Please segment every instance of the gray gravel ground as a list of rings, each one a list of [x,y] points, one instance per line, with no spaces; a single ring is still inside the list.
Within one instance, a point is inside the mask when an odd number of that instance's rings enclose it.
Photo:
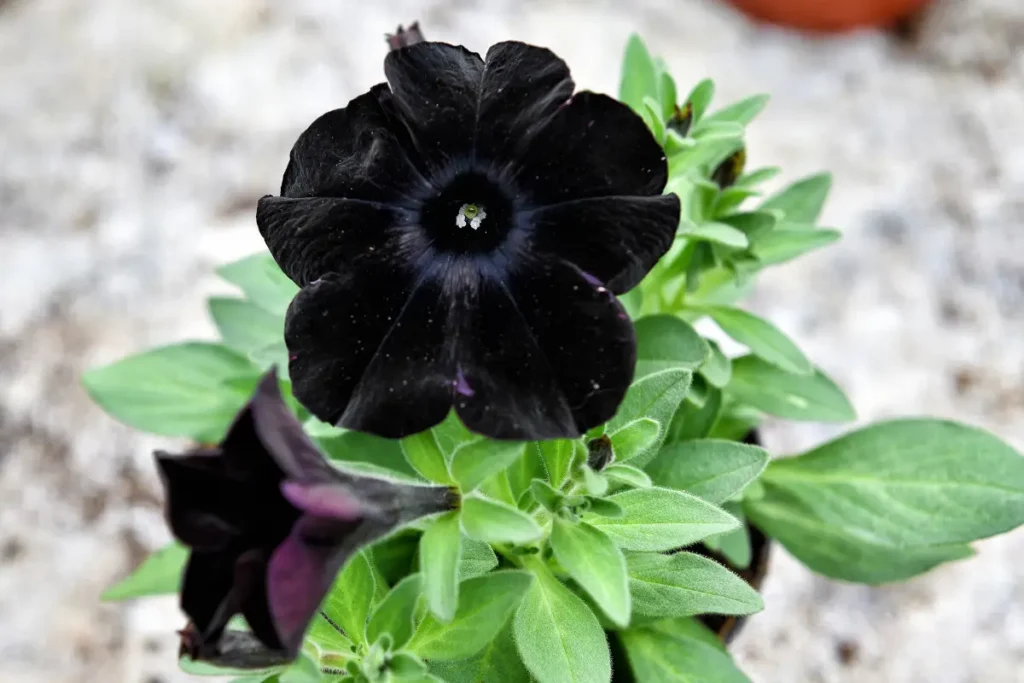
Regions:
[[[621,47],[635,29],[668,61],[682,85],[713,75],[724,101],[764,90],[775,97],[750,134],[752,162],[783,165],[790,178],[827,167],[835,172],[835,191],[824,221],[847,233],[841,245],[766,275],[749,304],[772,317],[848,390],[865,421],[893,415],[932,413],[986,426],[1024,448],[1024,5],[1018,0],[940,0],[906,38],[872,32],[822,41],[755,26],[710,0],[575,1],[567,0],[292,0],[0,0],[0,536],[0,683],[154,683],[176,681],[172,630],[181,624],[172,599],[101,607],[98,592],[165,539],[148,451],[159,442],[114,424],[89,403],[75,381],[81,370],[153,344],[211,334],[202,299],[217,287],[211,267],[261,247],[253,219],[255,199],[277,187],[291,141],[311,120],[380,80],[381,34],[398,23],[420,18],[431,36],[479,49],[508,36],[550,46],[570,63],[583,87],[614,91]],[[756,682],[1014,683],[1024,674],[1024,531],[978,544],[979,556],[906,584],[876,590],[818,579],[780,551],[766,589],[767,605],[736,643],[736,654]],[[799,450],[835,433],[834,428],[777,424],[768,428],[768,442],[783,453]]]

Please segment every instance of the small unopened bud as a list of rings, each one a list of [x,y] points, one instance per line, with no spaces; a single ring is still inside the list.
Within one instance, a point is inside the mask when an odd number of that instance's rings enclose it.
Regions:
[[[612,443],[610,439],[606,434],[587,442],[588,454],[587,465],[596,472],[603,470],[613,459],[613,452]]]
[[[725,189],[733,185],[742,173],[745,166],[746,156],[745,148],[743,146],[724,160],[716,167],[711,176],[711,180],[717,184],[721,189]]]
[[[693,108],[691,103],[688,101],[681,107],[676,104],[674,113],[667,123],[668,128],[674,131],[683,137],[687,136],[693,121]]]
[[[418,22],[413,22],[407,29],[399,25],[394,34],[386,34],[386,39],[389,46],[390,50],[394,51],[420,42],[424,42],[425,39],[420,29]]]

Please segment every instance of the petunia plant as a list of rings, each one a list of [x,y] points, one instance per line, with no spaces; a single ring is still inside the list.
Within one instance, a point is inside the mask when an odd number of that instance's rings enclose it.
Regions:
[[[772,459],[759,442],[757,427],[764,418],[848,423],[856,415],[842,391],[775,325],[736,305],[761,271],[838,240],[840,232],[816,225],[831,182],[827,173],[804,178],[765,198],[761,186],[780,172],[774,167],[746,170],[745,130],[768,100],[761,94],[714,111],[710,80],[681,95],[664,65],[634,36],[627,45],[619,97],[576,91],[567,64],[546,49],[509,41],[494,46],[482,57],[462,47],[425,41],[416,27],[390,36],[383,83],[313,122],[295,142],[279,194],[260,199],[254,218],[269,250],[218,269],[241,293],[208,302],[221,339],[157,348],[85,374],[84,384],[98,405],[139,430],[190,440],[184,455],[156,454],[173,542],[108,591],[107,600],[178,592],[184,614],[179,666],[196,675],[235,675],[237,683],[531,682],[556,683],[747,681],[724,647],[742,619],[764,607],[757,589],[775,542],[820,575],[871,584],[903,580],[972,553],[969,543],[1024,524],[1024,458],[997,438],[973,427],[932,419],[902,419],[864,427],[795,457]],[[728,336],[748,352],[732,357],[718,343]]]

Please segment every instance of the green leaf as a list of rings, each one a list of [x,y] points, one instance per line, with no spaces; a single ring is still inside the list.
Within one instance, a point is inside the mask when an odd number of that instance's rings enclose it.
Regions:
[[[713,113],[703,120],[702,124],[725,122],[732,122],[747,126],[764,108],[771,97],[766,94],[758,94],[729,105]]]
[[[709,613],[733,615],[746,615],[762,610],[764,605],[761,596],[741,578],[713,560],[688,552],[680,552],[670,555],[651,553],[627,553],[629,590],[633,598],[633,609],[636,614],[657,617],[678,617]]]
[[[221,439],[237,413],[248,400],[259,379],[260,370],[245,357],[219,344],[193,342],[157,348],[87,372],[82,377],[82,384],[93,400],[114,418],[139,430],[161,435],[187,437],[203,443],[215,443]]]
[[[737,249],[746,249],[749,245],[749,240],[743,232],[732,226],[725,223],[711,221],[691,225],[682,229],[679,234],[688,238],[706,241]]]
[[[461,597],[459,607],[451,622],[445,625],[428,615],[417,631],[409,645],[409,650],[428,660],[456,660],[471,657],[483,649],[497,636],[534,582],[532,575],[528,572],[504,570],[491,573],[464,581],[460,587]]]
[[[592,513],[603,517],[620,518],[624,516],[625,512],[618,504],[606,499],[593,497],[587,497],[588,510]]]
[[[641,113],[643,119],[648,126],[655,140],[661,145],[665,142],[665,125],[661,117],[661,107],[660,103],[650,97],[644,97]]]
[[[707,342],[686,322],[674,316],[666,315],[645,316],[635,323],[637,346],[638,377],[661,369],[676,368],[684,368],[694,370],[705,362],[710,352]]]
[[[607,478],[634,488],[647,488],[652,486],[652,481],[646,472],[640,469],[624,463],[613,463],[604,469],[602,472]]]
[[[283,317],[275,315],[249,301],[237,298],[214,297],[208,300],[210,314],[225,344],[242,354],[247,355],[283,340]]]
[[[1024,524],[1024,456],[989,432],[967,425],[936,419],[901,419],[870,425],[820,446],[800,456],[776,461],[765,474],[765,480],[797,492],[824,515],[836,510],[836,519],[852,522],[861,513],[864,519],[882,516],[886,523],[876,525],[874,533],[899,543],[938,544],[968,542],[998,534]],[[845,502],[856,499],[856,510]]]
[[[346,467],[353,465],[371,464],[379,471],[392,472],[394,478],[403,477],[407,480],[422,481],[416,471],[410,465],[403,454],[401,441],[379,437],[369,433],[350,430],[346,430],[334,438],[317,438],[317,443],[327,456],[339,466]]]
[[[189,549],[177,542],[172,542],[148,556],[130,575],[104,591],[100,599],[106,601],[118,601],[141,597],[176,593],[179,589],[184,568],[189,556]]]
[[[516,649],[512,634],[511,622],[474,658],[457,661],[430,661],[431,671],[440,676],[449,683],[487,683],[491,682],[512,683],[531,683],[532,680]]]
[[[270,254],[265,252],[256,254],[217,268],[217,274],[225,280],[239,287],[250,301],[271,313],[282,316],[300,289],[280,269]]]
[[[451,462],[451,473],[463,492],[471,491],[481,484],[485,479],[505,469],[522,457],[526,446],[526,442],[512,442],[481,439],[481,440],[463,445],[454,451]]]
[[[738,570],[748,568],[753,560],[753,550],[749,530],[749,526],[746,522],[746,516],[743,511],[741,501],[723,503],[722,508],[737,518],[741,524],[739,528],[732,532],[704,539],[703,544],[709,549],[721,554],[728,561],[731,568]],[[750,487],[747,493],[756,486],[760,486],[759,481]]]
[[[745,186],[752,187],[772,179],[781,173],[781,168],[777,167],[765,167],[746,172],[739,177],[736,182],[736,186]]]
[[[700,307],[695,310],[710,316],[725,333],[750,349],[753,354],[789,373],[804,375],[812,373],[814,369],[812,364],[801,351],[788,337],[772,324],[746,311],[740,309],[722,306]]]
[[[649,628],[629,629],[619,634],[635,679],[647,683],[750,683],[749,679],[735,666],[727,652],[704,641],[689,638],[677,637]]]
[[[321,679],[321,671],[317,662],[307,652],[302,652],[295,661],[279,674],[278,683],[318,683]]]
[[[552,487],[546,482],[538,479],[532,482],[531,490],[535,499],[539,504],[550,512],[556,512],[562,505],[565,496],[558,490]]]
[[[646,97],[658,98],[658,77],[654,62],[651,56],[639,35],[633,33],[627,43],[622,66],[618,99],[632,108],[635,112],[640,113],[643,109],[643,102]]]
[[[685,102],[689,102],[693,109],[693,122],[698,122],[702,119],[714,95],[715,89],[714,82],[710,79],[704,79],[697,84],[688,96]]]
[[[522,660],[538,683],[608,683],[611,677],[611,657],[605,634],[597,618],[585,602],[556,579],[542,562],[531,557],[526,564],[536,574],[536,579],[516,613],[513,626],[516,645]]]
[[[460,582],[487,573],[498,566],[498,559],[489,544],[471,539],[462,538],[462,551],[458,573]]]
[[[268,666],[255,669],[250,669],[223,667],[201,661],[192,660],[186,657],[180,657],[177,662],[180,670],[193,676],[244,676],[243,680],[254,678],[258,680],[279,682],[277,674],[284,670],[285,665]]]
[[[464,533],[471,538],[489,543],[500,543],[523,544],[536,540],[542,535],[542,531],[532,517],[507,504],[476,497],[470,497],[462,501],[461,525]]]
[[[805,230],[780,228],[772,231],[758,238],[751,248],[754,255],[765,265],[772,265],[786,262],[794,259],[806,253],[837,242],[843,234],[837,230],[829,229],[819,229]]]
[[[510,465],[505,472],[511,495],[511,500],[505,502],[516,503],[525,492],[530,489],[532,481],[536,478],[542,478],[546,477],[545,464],[536,442],[524,443],[525,449],[523,456]]]
[[[535,447],[538,451],[548,473],[549,482],[556,488],[561,487],[567,479],[573,463],[576,452],[576,441],[567,439],[535,442]]]
[[[587,465],[583,465],[581,469],[582,479],[585,491],[590,495],[596,497],[604,496],[608,490],[609,484],[606,478]]]
[[[710,535],[722,533],[737,528],[737,520],[719,508],[695,496],[685,493],[662,488],[634,489],[612,495],[608,498],[622,507],[626,516],[616,519],[586,515],[584,519],[608,535],[622,548],[631,550],[652,551],[666,551],[686,546]]]
[[[968,558],[974,553],[968,544],[909,547],[899,547],[886,540],[863,535],[860,530],[830,523],[813,516],[801,500],[794,497],[786,490],[772,483],[764,482],[764,496],[744,501],[744,510],[749,518],[769,536],[778,541],[796,558],[814,571],[832,578],[868,584],[880,584],[904,580],[923,573],[943,563]]]
[[[479,441],[483,438],[472,433],[463,425],[456,412],[452,410],[444,421],[433,428],[434,436],[439,447],[445,455],[446,459],[450,461],[455,450],[469,442]]]
[[[584,522],[573,523],[556,516],[553,521],[550,543],[555,557],[573,580],[577,582],[617,626],[624,627],[629,624],[630,608],[630,590],[627,582],[626,563],[622,553],[609,537],[594,527]]]
[[[661,103],[662,120],[666,121],[670,120],[675,113],[675,108],[677,105],[677,90],[675,82],[673,78],[663,66],[661,66],[659,77],[659,96]]]
[[[764,202],[760,208],[764,210],[781,210],[786,221],[812,224],[817,221],[831,187],[832,178],[830,173],[822,173],[804,178],[794,183]]]
[[[744,356],[733,360],[732,375],[728,391],[739,400],[768,414],[787,419],[828,422],[842,422],[854,420],[856,416],[855,411],[839,387],[820,370],[808,375],[797,375],[786,372],[754,356]]]
[[[630,462],[640,468],[654,457],[664,440],[668,425],[684,399],[692,378],[691,371],[681,368],[657,370],[636,379],[628,391],[614,418],[608,424],[608,432],[613,433],[625,425],[639,418],[648,418],[658,422],[661,427],[658,437],[646,450],[635,455]]]
[[[421,574],[413,574],[406,577],[390,590],[373,612],[366,624],[365,642],[369,644],[375,643],[382,634],[390,635],[392,642],[392,650],[397,651],[403,648],[413,635],[414,619],[417,604],[422,596],[423,580]]]
[[[348,637],[356,643],[363,643],[364,633],[368,616],[373,606],[377,587],[370,561],[365,552],[359,552],[349,559],[335,581],[321,608],[333,622],[339,625]]]
[[[669,173],[673,176],[684,174],[696,169],[714,165],[735,152],[743,146],[742,129],[734,132],[723,132],[701,136],[693,146],[679,151],[669,159]],[[689,215],[697,221],[702,222],[708,218],[708,210],[720,190],[714,183],[707,183],[708,194],[700,200],[702,209]]]
[[[720,216],[717,220],[742,231],[754,245],[770,233],[777,223],[777,218],[774,213],[763,211],[749,211]]]
[[[427,430],[401,439],[400,444],[403,455],[413,469],[429,481],[444,484],[455,483],[449,471],[445,456],[437,442],[433,430]]]
[[[686,491],[718,505],[739,494],[766,469],[770,456],[768,452],[760,447],[731,441],[708,439],[698,439],[666,445],[656,459],[648,466],[647,471],[656,485]]]
[[[642,453],[646,453],[657,440],[659,435],[662,431],[661,425],[657,422],[648,418],[641,418],[626,425],[609,435],[617,461],[627,461]]]
[[[458,511],[452,511],[442,515],[431,522],[421,537],[419,549],[420,555],[420,568],[423,575],[423,588],[429,609],[438,620],[447,623],[454,616],[459,600],[459,579],[458,574],[461,552],[461,536]]]
[[[710,351],[708,359],[699,369],[699,374],[705,378],[711,385],[720,389],[725,388],[731,379],[732,371],[732,360],[724,354],[716,342],[708,340]]]
[[[685,440],[703,438],[709,434],[717,421],[722,404],[722,391],[706,382],[702,376],[696,376],[694,380],[694,387],[703,382],[706,394],[702,405],[698,405],[688,399],[683,403],[673,419],[666,442],[671,443]]]

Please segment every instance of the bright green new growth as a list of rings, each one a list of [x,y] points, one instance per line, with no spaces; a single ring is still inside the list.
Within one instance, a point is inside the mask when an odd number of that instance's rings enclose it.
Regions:
[[[351,557],[307,633],[303,656],[291,666],[246,673],[235,683],[394,683],[407,682],[609,683],[613,674],[609,641],[616,640],[637,683],[747,682],[717,638],[694,617],[704,614],[750,615],[763,607],[760,595],[734,572],[754,562],[747,519],[815,571],[841,579],[871,583],[901,580],[971,553],[968,543],[1024,524],[1024,458],[991,435],[953,423],[927,420],[894,421],[855,432],[798,457],[770,462],[767,450],[742,442],[766,415],[795,420],[847,422],[856,416],[842,390],[777,326],[736,306],[761,270],[833,243],[840,234],[816,225],[832,182],[827,174],[808,176],[763,199],[762,185],[780,173],[772,166],[745,172],[744,130],[768,102],[759,94],[713,112],[714,83],[699,82],[682,101],[667,67],[634,35],[627,44],[619,97],[643,118],[665,151],[671,175],[665,192],[678,194],[683,209],[675,243],[642,284],[621,298],[634,320],[638,343],[635,379],[615,418],[578,439],[524,443],[494,442],[469,433],[453,414],[441,426],[396,442],[324,425],[292,403],[310,435],[339,466],[376,476],[449,485],[462,494],[460,509],[420,520]],[[218,441],[259,377],[274,362],[285,372],[288,356],[282,342],[283,314],[296,289],[265,253],[220,268],[221,277],[238,286],[245,298],[211,298],[210,311],[223,342],[185,344],[157,349],[88,373],[82,381],[94,399],[116,418],[145,431],[207,442]],[[176,592],[187,552],[175,543],[150,557],[134,575],[104,593],[111,600]],[[732,359],[693,326],[704,318],[750,352]],[[182,668],[195,673],[243,674],[183,660]],[[694,553],[702,544],[723,562]]]

